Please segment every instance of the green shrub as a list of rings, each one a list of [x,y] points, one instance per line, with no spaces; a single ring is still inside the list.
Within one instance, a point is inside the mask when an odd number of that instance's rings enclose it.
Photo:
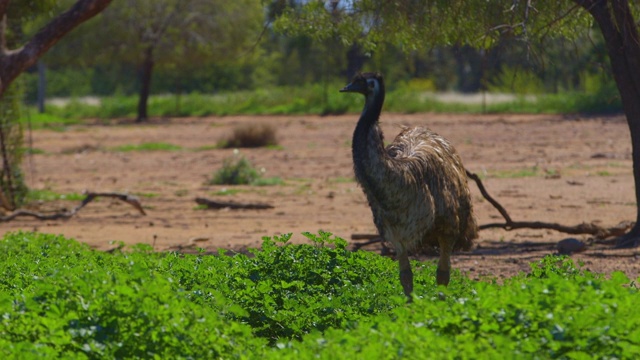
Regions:
[[[215,172],[212,178],[210,179],[209,184],[214,185],[248,185],[260,178],[261,174],[244,156],[240,156],[236,149],[233,156],[223,160],[223,165],[219,170]]]

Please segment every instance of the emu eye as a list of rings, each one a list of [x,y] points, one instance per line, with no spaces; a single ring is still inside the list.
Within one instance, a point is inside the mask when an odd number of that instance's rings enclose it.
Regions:
[[[367,84],[370,89],[374,89],[375,85],[375,82],[371,80],[370,79],[367,83]]]

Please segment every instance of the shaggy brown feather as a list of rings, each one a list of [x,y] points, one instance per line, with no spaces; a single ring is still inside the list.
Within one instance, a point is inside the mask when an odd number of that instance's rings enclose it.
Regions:
[[[477,237],[477,227],[473,213],[466,175],[461,159],[448,140],[426,128],[416,127],[414,128],[405,128],[386,149],[388,156],[387,165],[392,173],[399,174],[405,184],[411,184],[410,188],[405,187],[398,195],[405,199],[403,204],[411,204],[406,222],[423,222],[422,228],[423,234],[407,234],[407,240],[416,241],[404,245],[412,252],[424,246],[439,247],[438,238],[443,235],[453,238],[454,245],[452,250],[469,250],[472,245],[472,240]],[[427,204],[432,206],[420,206]]]
[[[375,73],[365,73],[356,76],[342,91],[347,92],[358,92],[365,95],[366,103],[353,135],[353,155],[355,176],[366,195],[373,214],[375,224],[381,236],[395,247],[400,265],[400,278],[406,295],[410,296],[413,286],[411,269],[407,255],[426,247],[440,248],[437,282],[444,285],[449,284],[450,254],[455,250],[468,250],[477,236],[477,227],[473,212],[470,193],[468,187],[466,173],[459,156],[449,141],[426,128],[405,128],[386,149],[383,144],[383,133],[377,124],[384,100],[384,82],[381,74]]]

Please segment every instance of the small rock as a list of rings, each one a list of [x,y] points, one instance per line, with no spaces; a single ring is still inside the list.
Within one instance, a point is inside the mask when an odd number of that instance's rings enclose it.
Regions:
[[[587,245],[583,242],[575,238],[567,238],[562,240],[557,243],[557,247],[558,253],[562,254],[567,255],[574,253],[578,253],[586,250]]]

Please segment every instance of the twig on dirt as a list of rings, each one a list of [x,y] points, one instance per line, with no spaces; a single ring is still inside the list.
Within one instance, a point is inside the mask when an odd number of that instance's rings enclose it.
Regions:
[[[370,240],[374,239],[381,238],[378,234],[362,234],[356,233],[351,235],[351,239],[354,240]]]
[[[572,226],[568,226],[555,223],[551,223],[535,221],[536,222],[518,221],[512,221],[505,223],[494,223],[484,224],[478,227],[481,230],[492,228],[502,228],[508,231],[516,229],[521,229],[525,228],[532,229],[546,229],[574,235],[581,234],[593,235],[596,239],[604,239],[610,237],[615,237],[624,235],[632,226],[633,224],[628,222],[624,222],[616,226],[608,228],[604,228],[593,223],[583,223]]]
[[[355,233],[357,234],[352,234],[351,239],[354,240],[368,240],[361,243],[357,243],[353,245],[353,250],[358,250],[366,246],[371,244],[380,243],[382,248],[381,251],[381,255],[388,255],[392,253],[391,249],[387,245],[384,240],[380,235],[376,234],[361,234]]]
[[[275,207],[271,205],[264,203],[246,203],[226,202],[216,201],[204,198],[196,198],[195,200],[197,204],[205,206],[210,209],[222,209],[226,208],[231,209],[249,209],[258,210],[271,209]]]
[[[380,242],[384,247],[384,242],[382,237],[380,235],[376,234],[352,234],[351,237],[352,240],[367,240],[367,241],[360,243],[354,244],[353,246],[354,250],[358,250],[363,247],[372,244]]]
[[[89,203],[99,197],[106,197],[118,199],[129,204],[139,211],[142,215],[146,215],[146,214],[139,200],[136,196],[124,193],[108,192],[104,193],[86,192],[86,197],[80,204],[71,210],[55,212],[50,214],[44,214],[28,210],[21,209],[17,210],[6,216],[0,217],[0,222],[7,222],[19,217],[33,217],[40,220],[50,220],[67,219],[73,216]]]

